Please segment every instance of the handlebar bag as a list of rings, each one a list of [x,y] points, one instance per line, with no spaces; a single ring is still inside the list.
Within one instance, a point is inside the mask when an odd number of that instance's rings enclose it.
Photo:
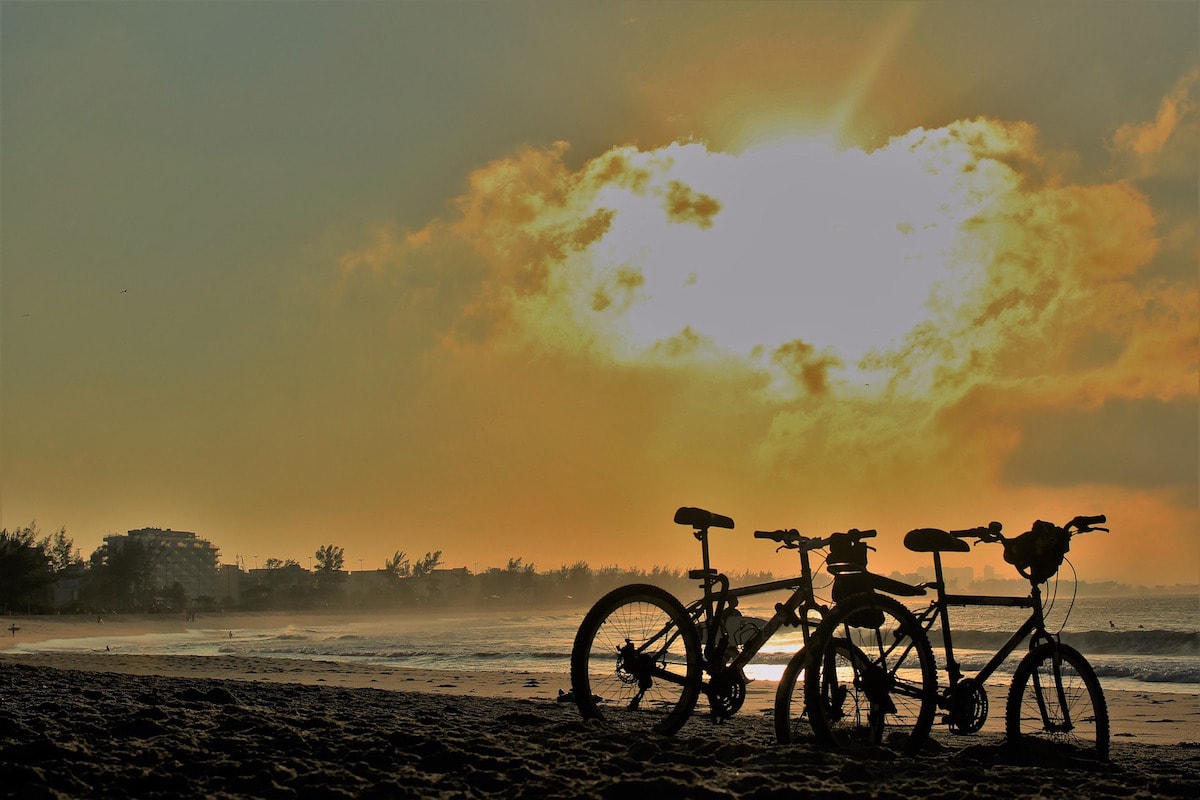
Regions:
[[[846,572],[864,571],[867,566],[868,546],[863,542],[847,534],[837,533],[831,537],[828,557],[826,562],[828,571],[834,574]]]
[[[1038,520],[1033,523],[1030,530],[1004,543],[1004,559],[1033,581],[1040,583],[1046,581],[1057,572],[1069,550],[1070,533],[1048,521]]]

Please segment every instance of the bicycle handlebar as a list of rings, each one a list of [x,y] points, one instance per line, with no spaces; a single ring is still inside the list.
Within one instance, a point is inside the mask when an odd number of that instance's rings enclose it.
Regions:
[[[1000,522],[993,521],[988,526],[948,531],[954,538],[975,538],[982,542],[995,543],[1005,543],[1012,541],[1011,537],[1005,537],[1002,533],[1002,526]],[[1108,531],[1108,528],[1096,527],[1107,521],[1106,514],[1098,515],[1081,515],[1077,516],[1062,526],[1062,530],[1072,534],[1084,533],[1094,531]]]
[[[1099,528],[1095,526],[1105,523],[1107,519],[1105,514],[1091,516],[1085,515],[1080,515],[1068,522],[1064,529],[1069,529],[1074,527],[1078,533],[1087,532],[1097,530],[1107,531],[1107,528]]]
[[[781,543],[786,547],[797,548],[808,550],[817,549],[828,546],[838,534],[836,533],[824,538],[818,537],[808,537],[801,534],[795,529],[772,531],[757,531],[753,534],[755,538],[766,539]],[[871,529],[863,531],[852,528],[844,534],[856,540],[877,537],[877,529]]]
[[[994,521],[985,526],[980,526],[973,528],[949,531],[950,534],[956,538],[975,538],[984,542],[994,542],[1003,541],[1004,538],[1001,533],[1003,527],[1000,522]]]

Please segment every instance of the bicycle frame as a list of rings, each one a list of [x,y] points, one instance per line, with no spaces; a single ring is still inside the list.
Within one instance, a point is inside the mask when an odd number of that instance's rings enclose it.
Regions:
[[[812,583],[812,573],[809,551],[820,546],[823,540],[804,540],[797,546],[802,568],[799,576],[734,588],[730,588],[727,576],[714,570],[710,563],[707,533],[707,529],[693,532],[702,547],[703,569],[689,571],[689,577],[702,580],[703,596],[684,607],[686,612],[705,632],[703,647],[705,671],[715,678],[731,670],[737,675],[757,654],[771,637],[784,626],[800,628],[804,643],[807,647],[811,622],[808,616],[811,611],[823,613],[828,609],[816,601]],[[793,590],[787,601],[775,604],[775,612],[756,636],[740,645],[740,653],[727,664],[724,659],[725,649],[722,644],[721,622],[727,609],[736,608],[740,598],[784,590]]]
[[[949,678],[949,687],[943,695],[943,700],[964,677],[960,664],[954,656],[949,610],[950,606],[965,607],[997,607],[1030,608],[1030,615],[973,678],[981,683],[986,681],[1017,648],[1025,639],[1030,638],[1030,649],[1042,640],[1050,638],[1045,626],[1040,586],[1031,583],[1031,593],[1025,597],[951,594],[946,592],[940,553],[935,551],[933,555],[935,571],[935,582],[923,585],[936,591],[936,596],[926,609],[915,615],[927,635],[935,622],[940,622],[945,660],[945,669]]]
[[[805,667],[805,702],[816,735],[836,745],[864,735],[879,736],[874,714],[893,714],[904,701],[907,715],[896,723],[896,732],[919,744],[927,736],[932,713],[938,708],[946,712],[942,720],[956,735],[979,732],[989,716],[985,684],[1024,642],[1030,650],[1019,659],[1006,697],[1005,738],[1013,745],[1025,735],[1057,737],[1105,757],[1108,749],[1108,711],[1094,670],[1084,656],[1047,629],[1042,584],[1063,564],[1071,536],[1096,530],[1107,517],[1079,515],[1061,527],[1039,520],[1021,537],[1004,538],[999,523],[954,532],[929,527],[910,530],[904,545],[913,552],[931,552],[935,570],[934,580],[912,585],[874,576],[872,590],[882,596],[861,593],[838,603],[815,635],[813,654],[794,663]],[[1026,597],[947,592],[941,553],[971,551],[964,539],[1004,544],[1004,557],[1031,586]],[[1026,609],[1028,616],[975,674],[966,676],[954,653],[951,606]],[[782,683],[776,710],[777,736],[789,742],[792,685]],[[930,645],[932,627],[940,623],[948,685],[939,686]],[[916,611],[885,595],[925,594],[931,589],[936,594],[926,607]],[[864,717],[858,703],[851,714],[842,714],[842,700],[851,690],[866,695],[871,717]],[[878,623],[857,624],[869,610],[884,619],[890,612],[893,637],[880,637],[885,628]],[[855,642],[855,628],[874,629],[876,640],[868,653]],[[912,678],[917,661],[921,666],[919,679]],[[831,650],[841,641],[846,652]]]
[[[812,560],[809,551],[827,548],[840,559],[864,560],[867,547],[861,540],[877,536],[877,531],[852,529],[820,538],[804,536],[794,529],[754,532],[754,538],[774,541],[778,550],[798,550],[802,574],[733,588],[727,576],[711,566],[708,529],[733,529],[733,519],[699,508],[682,506],[673,517],[676,524],[689,525],[702,550],[702,568],[690,570],[686,577],[699,583],[700,597],[685,605],[667,590],[652,584],[633,584],[611,590],[586,613],[572,649],[572,690],[585,718],[604,718],[604,709],[635,714],[648,702],[658,714],[644,717],[652,730],[668,733],[676,732],[692,712],[700,691],[706,695],[715,722],[735,715],[747,697],[747,680],[744,669],[783,626],[799,628],[806,648],[812,631],[831,609],[815,597]],[[772,592],[790,592],[782,602],[777,602],[769,619],[744,616],[736,609],[742,599]],[[607,687],[597,695],[595,685]]]

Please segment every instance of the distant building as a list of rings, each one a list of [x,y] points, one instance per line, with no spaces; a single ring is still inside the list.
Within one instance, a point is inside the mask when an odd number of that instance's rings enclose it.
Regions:
[[[110,553],[119,553],[129,542],[138,542],[147,548],[153,555],[149,578],[149,587],[155,590],[169,590],[177,583],[182,585],[187,603],[202,597],[217,599],[221,596],[218,566],[218,548],[192,532],[153,528],[129,530],[127,534],[104,537]]]
[[[425,601],[443,602],[454,601],[465,596],[470,585],[470,572],[464,567],[457,568],[434,569],[427,575],[427,579],[419,582],[418,596]]]
[[[54,609],[61,609],[80,602],[80,588],[82,581],[80,577],[63,577],[55,580],[52,589],[53,595],[51,604]]]
[[[241,591],[244,572],[237,564],[221,564],[218,568],[218,590],[217,599],[227,605],[238,605],[241,601]]]
[[[974,580],[974,568],[970,566],[960,567],[943,566],[943,576],[947,589],[964,589],[972,584]],[[922,567],[916,573],[922,581],[934,581],[936,576],[932,567]]]

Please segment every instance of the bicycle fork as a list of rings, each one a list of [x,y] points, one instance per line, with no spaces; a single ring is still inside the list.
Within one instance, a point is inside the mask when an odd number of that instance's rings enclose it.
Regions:
[[[1041,671],[1035,668],[1032,672],[1031,678],[1038,707],[1044,728],[1048,732],[1063,733],[1072,731],[1074,726],[1071,720],[1069,705],[1063,682],[1062,669],[1062,660],[1057,642],[1052,652],[1051,663],[1051,672],[1054,683],[1054,691],[1061,715],[1061,720],[1054,719],[1051,714],[1051,708],[1045,695],[1047,691],[1042,685]]]

